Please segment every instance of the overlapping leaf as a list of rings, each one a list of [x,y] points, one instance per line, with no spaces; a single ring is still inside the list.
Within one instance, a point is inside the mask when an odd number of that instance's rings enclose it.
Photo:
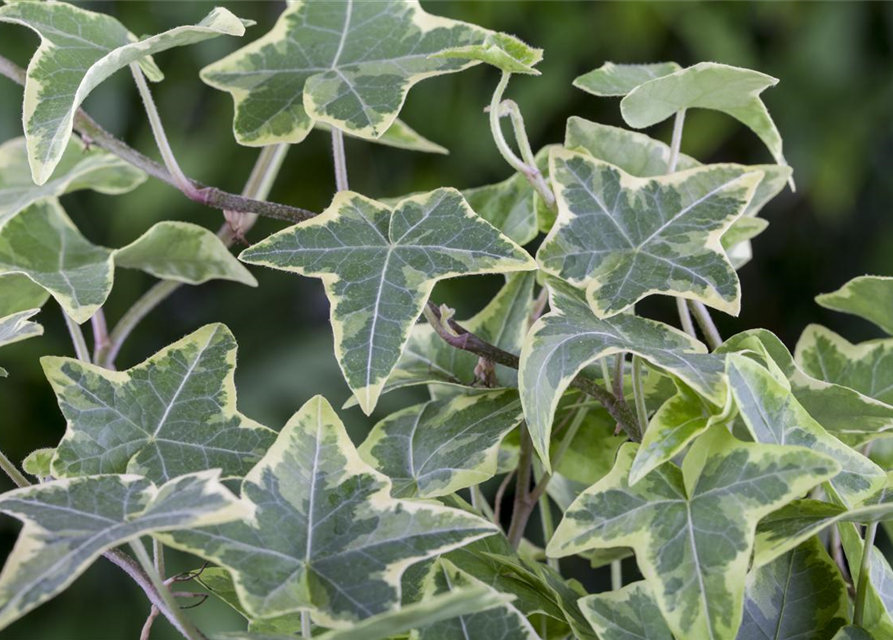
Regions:
[[[221,468],[225,477],[241,477],[258,461],[275,438],[275,433],[237,412],[234,375],[237,346],[234,337],[224,325],[216,324],[206,326],[167,347],[128,371],[115,372],[68,358],[44,357],[41,362],[68,423],[66,434],[59,443],[53,463],[54,476],[65,477],[103,473],[137,473],[157,482],[202,469]]]
[[[576,375],[589,365],[606,356],[626,351],[636,354],[658,367],[673,374],[716,405],[725,404],[725,388],[722,357],[706,353],[705,345],[666,325],[633,315],[623,314],[604,320],[598,318],[577,289],[554,278],[548,278],[551,311],[538,320],[525,341],[521,353],[519,373],[519,384],[525,415],[534,446],[547,466],[552,421],[561,396]]]
[[[579,602],[584,614],[602,640],[673,640],[673,636],[664,620],[647,583],[643,581],[627,585],[621,589],[585,597]]]
[[[242,482],[242,497],[256,507],[253,519],[164,536],[165,542],[215,562],[231,571],[242,606],[253,617],[269,617],[308,609],[316,623],[338,628],[395,608],[400,601],[400,576],[409,565],[496,532],[495,526],[477,516],[448,508],[390,498],[390,482],[360,459],[335,412],[320,395],[307,403],[282,430],[276,442]]]
[[[533,270],[536,263],[520,248],[472,211],[460,193],[452,189],[440,189],[404,199],[392,208],[352,192],[339,192],[328,209],[314,218],[275,234],[241,253],[240,258],[247,262],[322,278],[331,306],[330,316],[335,336],[336,355],[346,380],[366,414],[371,413],[386,381],[396,364],[434,284],[441,279],[463,275]]]
[[[874,640],[874,637],[867,631],[859,627],[853,625],[849,625],[842,628],[833,636],[832,640]]]
[[[0,275],[0,316],[10,315],[18,312],[42,307],[50,296],[46,291],[26,276],[19,274],[11,274],[7,275]]]
[[[863,615],[862,628],[877,639],[893,637],[893,570],[882,552],[875,546],[871,547],[869,561],[869,580],[867,584],[865,607]],[[838,527],[843,548],[854,584],[859,584],[864,543],[857,526],[851,523],[842,523]]]
[[[523,246],[535,238],[538,232],[534,202],[534,191],[526,177],[520,174],[516,174],[502,182],[464,190],[463,195],[473,210],[512,240]]]
[[[640,570],[645,577],[671,630],[679,636],[730,640],[735,638],[741,619],[744,580],[758,520],[840,471],[836,461],[804,448],[738,442],[723,429],[714,429],[697,440],[688,453],[681,469],[668,462],[632,487],[627,480],[637,445],[623,445],[612,473],[585,491],[567,511],[546,551],[551,557],[564,556],[596,548],[634,547]]]
[[[510,59],[531,61],[531,49],[516,39],[469,24],[424,13],[417,1],[388,0],[379,2],[306,0],[289,5],[268,34],[201,71],[204,82],[233,96],[235,107],[234,132],[239,143],[257,147],[280,142],[297,143],[304,139],[316,120],[328,123],[354,135],[372,139],[380,138],[394,122],[411,87],[425,78],[463,70],[478,62],[472,57],[485,52],[465,49],[466,57],[435,57],[431,55],[453,50],[452,55],[461,56],[460,46],[490,45],[487,62],[496,63],[496,50]]]
[[[425,138],[400,119],[396,119],[380,138],[375,141],[379,144],[395,148],[413,151],[441,154],[445,155],[449,153],[448,149]],[[318,121],[314,123],[314,128],[324,131],[331,131],[331,125]],[[356,137],[349,133],[347,134],[352,137]]]
[[[865,319],[880,327],[889,335],[893,335],[893,278],[877,276],[860,276],[851,280],[836,291],[817,296],[816,301],[823,307],[846,313],[852,314]]]
[[[43,327],[29,319],[38,313],[40,309],[32,309],[0,317],[0,347],[33,337],[39,336],[43,334]]]
[[[612,317],[652,293],[683,296],[736,315],[740,307],[740,289],[737,276],[721,246],[721,236],[747,208],[764,174],[736,165],[710,165],[656,178],[637,178],[616,167],[579,152],[557,149],[550,153],[550,175],[559,207],[558,219],[536,255],[543,270],[586,289],[587,298],[599,317]]]
[[[93,89],[114,73],[153,54],[175,47],[192,44],[222,35],[242,36],[246,27],[238,18],[224,8],[216,8],[197,25],[178,27],[154,36],[139,40],[113,17],[89,11],[61,2],[20,1],[0,7],[0,21],[20,24],[33,30],[41,37],[41,44],[29,63],[25,85],[23,116],[29,158],[33,180],[40,185],[44,185],[53,173],[68,145],[76,110]]]
[[[360,457],[391,479],[393,496],[405,498],[416,497],[432,498],[456,492],[460,489],[484,482],[496,474],[498,450],[501,439],[523,419],[520,401],[515,390],[462,394],[449,399],[432,401],[397,412],[375,425],[359,450]]]
[[[11,491],[0,496],[0,510],[26,523],[0,575],[0,629],[66,589],[103,551],[150,533],[226,522],[246,515],[246,508],[219,481],[217,471],[204,471],[174,479],[158,488],[147,479],[135,476],[103,475],[55,481]]]
[[[642,64],[619,64],[611,62],[605,62],[602,66],[596,69],[576,78],[573,82],[574,86],[594,95],[602,97],[621,97],[626,95],[638,86],[647,82],[679,71],[682,67],[674,62]]]

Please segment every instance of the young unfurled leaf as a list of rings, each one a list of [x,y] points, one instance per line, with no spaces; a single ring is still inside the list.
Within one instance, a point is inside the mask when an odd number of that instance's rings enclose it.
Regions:
[[[473,25],[428,14],[421,9],[417,1],[391,0],[378,2],[306,0],[287,7],[270,33],[203,70],[201,76],[207,84],[232,94],[236,110],[233,128],[238,142],[254,147],[281,142],[300,143],[316,121],[326,122],[356,136],[373,139],[381,137],[394,122],[411,87],[425,78],[460,71],[476,64],[477,60],[431,57],[434,53],[474,45],[492,45],[512,57],[522,42]]]
[[[477,516],[453,509],[390,498],[390,481],[361,461],[340,420],[322,396],[311,398],[283,429],[273,446],[243,481],[241,496],[256,507],[253,519],[164,536],[164,542],[230,569],[243,607],[253,617],[271,617],[297,611],[309,611],[316,623],[331,627],[341,627],[395,608],[400,601],[400,576],[409,565],[496,532],[495,526]]]
[[[46,183],[62,157],[71,136],[75,112],[91,91],[115,72],[151,55],[174,47],[192,44],[222,35],[242,36],[246,26],[226,9],[216,8],[197,25],[178,27],[154,36],[139,40],[113,17],[88,11],[62,2],[42,2],[22,1],[0,7],[0,21],[20,24],[33,30],[41,37],[41,44],[29,63],[24,94],[23,119],[33,181],[40,185]]]
[[[87,321],[105,301],[112,287],[113,275],[112,251],[92,244],[81,235],[55,198],[46,198],[32,204],[6,223],[0,230],[0,274],[22,274],[43,288],[53,296],[72,319],[79,323]]]
[[[657,469],[632,488],[627,477],[638,445],[624,444],[612,473],[585,491],[567,511],[546,551],[552,557],[565,556],[595,548],[634,547],[639,568],[645,577],[671,630],[679,636],[733,640],[741,620],[744,580],[758,520],[840,471],[836,461],[804,448],[738,442],[725,429],[714,429],[697,440],[688,453],[681,470],[670,462]]]
[[[55,452],[55,448],[41,448],[33,451],[22,461],[22,469],[27,473],[41,479],[46,478],[52,475],[51,468],[52,459]]]
[[[391,479],[393,496],[404,498],[418,497],[431,498],[446,495],[490,479],[496,474],[498,449],[502,438],[524,418],[517,392],[512,389],[480,393],[470,393],[411,407],[393,414],[377,424],[359,449],[360,457]]]
[[[30,338],[39,336],[43,334],[43,327],[35,322],[28,320],[40,311],[39,309],[29,309],[0,318],[0,347]]]
[[[436,281],[462,275],[533,270],[536,264],[523,250],[475,214],[458,191],[446,188],[400,200],[393,208],[352,192],[340,192],[326,211],[312,219],[279,232],[243,252],[239,258],[247,262],[322,278],[331,306],[330,315],[335,337],[335,350],[343,374],[365,413],[372,413],[383,386],[400,357],[414,322],[419,316]]]
[[[532,68],[542,60],[543,51],[529,46],[515,37],[502,33],[488,33],[481,43],[449,48],[432,54],[430,58],[453,58],[484,62],[507,72],[533,75],[540,75],[539,71]]]
[[[601,640],[673,640],[673,636],[666,624],[646,581],[642,581],[630,584],[618,590],[585,597],[579,602],[583,613],[598,634]]]
[[[0,496],[0,510],[25,522],[18,540],[0,575],[0,629],[66,589],[103,551],[151,533],[220,523],[246,516],[246,508],[219,481],[217,471],[204,471],[174,479],[158,488],[145,478],[113,475],[95,476],[55,481],[14,490]]]
[[[813,537],[770,564],[753,570],[748,576],[746,585],[743,621],[736,640],[794,640],[830,638],[848,620],[848,603],[847,588],[835,564],[818,538]]]
[[[870,276],[858,276],[848,282],[836,291],[816,296],[816,302],[826,308],[855,315],[875,324],[885,331],[888,335],[893,335],[893,277]]]
[[[400,119],[396,119],[380,138],[375,141],[379,144],[395,148],[413,151],[448,155],[448,149],[425,138]],[[314,128],[324,131],[331,131],[332,126],[324,122],[318,121],[314,123]],[[357,137],[348,132],[347,135],[351,137]]]
[[[587,299],[599,317],[615,316],[639,300],[654,293],[687,297],[737,316],[740,306],[740,289],[737,276],[721,246],[720,237],[747,208],[764,174],[735,165],[711,165],[656,178],[641,179],[583,153],[556,148],[550,155],[550,175],[559,207],[559,218],[537,253],[537,259],[543,270],[586,289]]]
[[[778,80],[770,76],[751,70],[710,62],[703,62],[643,83],[632,89],[620,103],[622,116],[629,126],[639,129],[656,124],[685,109],[698,108],[717,110],[730,115],[751,129],[766,145],[777,164],[786,165],[782,150],[782,139],[764,104],[759,96],[764,90],[777,84]]]
[[[602,66],[576,78],[573,82],[574,86],[594,95],[602,97],[621,97],[626,95],[638,86],[647,82],[679,71],[682,67],[674,62],[642,64],[618,64],[611,62],[605,62]]]
[[[831,480],[831,484],[846,504],[857,504],[882,487],[887,479],[884,471],[870,460],[831,435],[804,409],[791,392],[791,384],[785,379],[776,378],[760,364],[740,354],[731,354],[725,359],[729,385],[740,414],[750,433],[756,442],[802,446],[827,455],[835,459],[842,467],[841,473]]]
[[[115,251],[114,259],[117,266],[142,270],[160,279],[173,280],[195,285],[214,279],[232,280],[251,286],[257,286],[256,279],[230,252],[216,235],[203,227],[185,222],[165,221],[156,224],[132,243]]]
[[[102,473],[137,473],[157,482],[202,469],[221,468],[225,478],[241,477],[258,461],[275,438],[274,432],[245,417],[237,411],[234,375],[237,345],[231,332],[220,323],[206,326],[167,347],[128,371],[115,372],[68,358],[44,357],[41,362],[67,421],[67,431],[58,446],[53,463],[53,475],[64,477]]]
[[[44,197],[57,197],[70,192],[88,188],[101,193],[112,195],[126,193],[142,183],[146,177],[144,173],[116,156],[97,148],[88,149],[76,138],[70,139],[56,169],[56,177],[42,185],[34,185],[28,165],[28,157],[25,138],[14,138],[0,145],[0,228],[8,220],[31,204]]]
[[[554,414],[561,396],[576,375],[587,366],[606,356],[627,351],[638,355],[658,367],[678,377],[716,405],[724,405],[726,396],[722,357],[708,354],[703,344],[667,325],[629,314],[620,314],[603,321],[595,315],[579,290],[554,278],[548,278],[551,311],[536,322],[522,347],[519,371],[519,386],[526,419],[534,446],[549,469],[548,452]]]
[[[795,361],[806,374],[820,380],[850,388],[869,397],[893,406],[893,339],[875,340],[859,344],[852,344],[837,334],[819,325],[808,325],[795,347]]]
[[[869,562],[869,580],[867,584],[865,608],[863,616],[862,627],[877,639],[893,637],[893,594],[890,589],[893,585],[893,570],[882,552],[875,546],[871,546]],[[857,526],[851,523],[841,523],[838,527],[843,548],[854,584],[859,584],[864,543]]]

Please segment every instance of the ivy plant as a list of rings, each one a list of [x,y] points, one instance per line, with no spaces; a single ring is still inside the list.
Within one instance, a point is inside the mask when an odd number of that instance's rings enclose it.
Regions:
[[[747,326],[724,340],[709,311],[737,316],[744,298],[738,272],[749,260],[775,196],[794,185],[778,129],[760,95],[779,81],[758,71],[709,62],[605,63],[572,83],[593,96],[618,98],[625,129],[571,116],[563,139],[532,148],[518,104],[504,97],[513,74],[536,76],[544,52],[507,33],[428,13],[414,0],[290,2],[266,34],[224,7],[201,20],[140,38],[115,18],[61,2],[18,1],[0,7],[2,30],[29,27],[41,40],[26,70],[0,56],[0,74],[23,87],[22,136],[0,144],[0,346],[41,338],[43,314],[62,314],[73,351],[44,357],[39,365],[59,404],[59,441],[17,462],[0,453],[0,465],[17,487],[0,496],[0,511],[24,523],[0,576],[0,630],[65,590],[101,555],[144,591],[150,611],[142,639],[161,615],[187,640],[237,639],[626,640],[890,639],[893,635],[892,570],[878,543],[878,526],[893,521],[893,468],[871,445],[893,432],[893,279],[864,275],[817,297],[819,306],[862,317],[890,336],[858,345],[820,325],[809,325],[792,351],[768,330]],[[220,279],[224,287],[257,286],[256,266],[322,281],[345,392],[339,399],[314,396],[278,432],[239,411],[235,380],[237,335],[211,318],[196,319],[187,336],[119,371],[116,356],[146,316],[178,288]],[[381,201],[350,189],[344,135],[413,152],[445,153],[398,117],[409,90],[429,77],[460,71],[485,64],[495,86],[487,114],[494,145],[509,167],[497,184],[435,188]],[[219,37],[240,48],[203,69],[197,79],[233,98],[232,143],[260,149],[240,196],[192,180],[179,166],[148,84],[165,80],[153,54]],[[162,220],[125,247],[102,247],[77,228],[60,198],[85,188],[113,198],[151,179],[163,181],[224,219],[218,233],[183,220]],[[323,212],[267,199],[287,152],[315,129],[332,138],[335,191]],[[125,68],[131,72],[162,162],[156,162],[109,133],[80,107],[106,78]],[[687,110],[708,108],[737,120],[766,146],[753,162],[708,163],[680,152]],[[464,321],[432,297],[435,282],[484,274],[503,283],[489,303]],[[429,400],[393,411],[352,441],[340,417],[356,405],[368,417],[383,394],[406,385],[424,387]],[[189,582],[240,613],[243,626],[203,631],[178,601],[197,594],[179,587]],[[119,268],[140,270],[157,280],[109,330],[105,307]],[[670,297],[679,323],[645,317],[636,303],[659,296]],[[188,574],[165,574],[164,550],[177,549],[195,565]],[[284,227],[265,238],[250,237],[259,215],[281,221]],[[638,130],[673,118],[672,136],[664,142]]]

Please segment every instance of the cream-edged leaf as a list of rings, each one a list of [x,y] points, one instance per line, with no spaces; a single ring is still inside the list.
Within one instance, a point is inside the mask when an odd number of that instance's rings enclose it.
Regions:
[[[854,278],[835,291],[817,296],[815,302],[826,308],[858,316],[871,322],[883,329],[888,335],[893,335],[893,278],[867,275]]]
[[[675,62],[640,64],[619,64],[611,62],[605,62],[602,66],[578,77],[573,82],[574,86],[596,96],[605,97],[621,97],[626,95],[638,86],[647,82],[671,74],[683,68]]]
[[[245,30],[244,24],[226,9],[216,8],[197,25],[177,27],[154,36],[138,39],[113,17],[85,10],[63,2],[20,1],[0,7],[0,21],[20,24],[34,30],[40,37],[42,42],[28,65],[24,96],[23,121],[33,181],[40,185],[45,184],[62,158],[72,132],[74,116],[79,106],[94,89],[115,72],[156,53],[223,35],[242,36]]]
[[[451,58],[484,62],[507,72],[534,75],[540,75],[539,71],[532,68],[542,60],[543,50],[531,47],[514,36],[502,33],[491,33],[486,35],[481,43],[449,48],[431,55],[432,58]]]
[[[179,477],[157,488],[147,479],[135,476],[105,475],[59,480],[14,490],[0,496],[0,511],[25,522],[19,537],[0,575],[0,629],[66,589],[103,551],[151,533],[220,523],[247,516],[247,508],[220,483],[218,471],[213,470]]]
[[[223,324],[212,324],[204,327],[163,349],[142,363],[126,371],[116,372],[68,358],[44,357],[41,362],[67,422],[67,431],[58,446],[53,463],[54,476],[65,477],[103,473],[137,473],[159,483],[186,473],[209,468],[221,468],[225,478],[242,477],[258,461],[276,437],[274,432],[245,417],[237,411],[234,378],[237,345],[232,334]]]
[[[689,451],[681,469],[668,462],[631,487],[627,477],[638,445],[625,444],[611,473],[581,494],[566,512],[546,551],[551,557],[560,557],[599,548],[633,547],[638,564],[671,630],[678,636],[733,640],[740,626],[744,594],[744,582],[758,520],[840,471],[836,461],[804,448],[739,442],[723,429],[714,429],[698,439]]]
[[[41,311],[38,309],[29,309],[0,318],[0,347],[30,338],[39,336],[43,334],[43,327],[29,319]]]
[[[555,148],[550,155],[550,176],[560,211],[556,223],[537,252],[537,260],[543,270],[586,289],[587,298],[599,317],[615,316],[641,299],[655,293],[686,297],[737,316],[740,306],[740,287],[736,273],[721,245],[721,237],[746,210],[764,173],[733,165],[710,165],[655,178],[638,178],[584,153]]]
[[[618,590],[587,596],[579,602],[584,615],[598,634],[601,640],[673,640],[673,636],[664,620],[647,583],[640,581],[626,586]]]
[[[322,278],[331,305],[330,317],[335,337],[335,352],[345,378],[364,412],[371,414],[384,385],[400,357],[412,328],[437,280],[464,275],[534,270],[536,264],[522,249],[473,212],[459,192],[446,188],[404,199],[391,207],[348,191],[338,193],[329,208],[316,217],[275,234],[244,251],[239,258],[246,262]]]
[[[405,150],[446,155],[449,153],[448,149],[425,138],[400,119],[396,119],[380,138],[374,140],[377,144]],[[314,124],[314,128],[324,131],[331,131],[331,125],[317,120]],[[348,132],[347,135],[351,137],[358,137]]]

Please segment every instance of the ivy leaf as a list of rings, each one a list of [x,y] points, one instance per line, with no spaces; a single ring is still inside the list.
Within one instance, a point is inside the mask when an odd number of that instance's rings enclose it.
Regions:
[[[151,55],[174,47],[192,44],[222,35],[242,36],[246,26],[226,9],[216,8],[196,26],[182,26],[139,40],[113,17],[88,11],[62,2],[49,3],[22,1],[0,7],[0,21],[20,24],[34,30],[41,37],[41,44],[28,65],[24,94],[23,119],[33,181],[40,186],[47,182],[66,150],[72,131],[75,112],[92,90],[115,72]]]
[[[88,149],[76,138],[70,138],[56,170],[56,177],[40,186],[34,184],[28,165],[28,157],[25,138],[20,137],[9,140],[0,146],[0,228],[9,219],[38,200],[45,197],[57,197],[70,192],[88,188],[101,193],[113,195],[125,193],[140,185],[146,178],[144,173],[116,156],[97,148]]]
[[[583,613],[602,640],[673,640],[672,634],[667,626],[655,601],[647,582],[641,581],[626,586],[621,589],[585,597],[579,602]]]
[[[67,430],[59,444],[53,463],[53,475],[60,477],[106,473],[136,473],[158,482],[198,470],[215,467],[222,469],[224,478],[241,477],[257,462],[275,438],[274,432],[248,419],[237,411],[234,375],[237,346],[234,337],[224,325],[215,324],[204,327],[167,347],[128,371],[114,372],[69,358],[43,357],[41,362],[67,422]]]
[[[39,309],[29,309],[0,318],[0,347],[30,338],[39,336],[43,334],[43,327],[35,322],[28,320],[40,311]]]
[[[816,296],[816,302],[823,307],[841,312],[855,315],[875,324],[885,331],[888,335],[893,335],[893,278],[877,276],[860,276],[851,280],[836,291]]]
[[[715,404],[723,405],[726,397],[722,357],[708,354],[703,344],[667,325],[629,314],[623,314],[604,320],[598,318],[577,289],[557,279],[548,278],[551,311],[535,322],[522,347],[519,371],[519,387],[525,415],[534,446],[548,469],[550,465],[548,455],[553,418],[561,396],[578,373],[601,358],[620,352],[631,352],[681,379]]]
[[[778,379],[760,364],[740,354],[730,354],[725,361],[730,388],[741,416],[755,442],[802,446],[832,457],[841,465],[841,473],[829,482],[847,504],[857,504],[882,487],[886,478],[884,471],[874,463],[831,435],[817,422],[813,419],[792,394],[790,384],[785,378]]]
[[[767,229],[769,222],[760,218],[742,217],[737,219],[721,239],[722,246],[735,269],[740,269],[752,259],[752,247],[750,241]]]
[[[150,533],[226,522],[245,515],[245,507],[219,482],[217,470],[212,470],[177,478],[157,488],[147,479],[134,476],[105,475],[54,481],[11,491],[0,496],[0,511],[22,520],[25,524],[0,576],[0,629],[66,589],[104,551]]]
[[[22,274],[42,287],[56,299],[68,315],[79,324],[88,320],[104,303],[112,287],[113,275],[112,251],[92,244],[83,237],[54,198],[46,198],[31,205],[6,223],[0,230],[0,274]]]
[[[681,110],[695,108],[718,110],[731,116],[752,130],[766,145],[778,165],[786,165],[782,150],[782,139],[760,96],[764,90],[777,84],[778,80],[770,76],[751,70],[710,62],[703,62],[643,83],[632,89],[620,103],[621,113],[628,126],[638,129],[645,128],[663,121]]]
[[[877,638],[893,637],[893,570],[884,555],[875,545],[871,547],[869,561],[869,580],[867,585],[865,609],[863,615],[862,627]],[[842,522],[838,527],[843,548],[854,584],[859,584],[864,543],[855,524]]]
[[[51,468],[52,458],[55,452],[55,448],[42,448],[32,451],[22,462],[22,467],[25,472],[33,476],[41,479],[46,478],[52,475]]]
[[[338,192],[329,208],[317,217],[279,232],[241,253],[242,261],[322,278],[331,306],[330,314],[338,361],[347,382],[367,416],[374,409],[383,386],[400,357],[414,322],[419,316],[436,281],[462,275],[533,270],[536,264],[523,250],[475,214],[458,191],[446,188],[400,200],[393,208],[352,192]]]
[[[602,66],[576,78],[573,82],[574,86],[593,95],[604,97],[618,97],[625,96],[638,86],[648,81],[668,75],[681,70],[681,66],[674,62],[643,64],[618,64],[611,62],[605,62]]]
[[[382,145],[405,150],[448,155],[448,149],[425,138],[400,119],[396,119],[380,138],[375,141]],[[327,123],[318,121],[314,123],[314,128],[324,131],[331,131],[332,127]],[[349,137],[358,137],[348,133]]]
[[[839,465],[832,459],[804,448],[738,442],[725,429],[714,429],[698,439],[689,451],[681,469],[668,462],[632,487],[627,478],[638,445],[625,444],[611,473],[583,493],[568,510],[546,550],[551,557],[565,556],[595,548],[634,547],[639,568],[645,577],[672,632],[683,637],[707,637],[722,640],[734,639],[741,619],[744,580],[758,520],[839,471]]]
[[[834,636],[831,640],[873,640],[873,636],[862,628],[851,625],[841,628]]]
[[[254,287],[258,285],[256,279],[230,252],[216,235],[203,227],[185,222],[163,221],[154,225],[144,234],[130,244],[115,251],[114,259],[117,266],[142,270],[160,279],[172,280],[194,285],[200,284],[212,279],[222,279],[235,281]]]
[[[0,316],[11,315],[25,310],[41,308],[50,296],[44,289],[26,276],[19,274],[10,274],[8,275],[0,275]]]
[[[558,220],[538,251],[537,259],[544,271],[585,288],[588,300],[599,317],[612,317],[652,293],[683,296],[736,315],[740,307],[740,288],[736,272],[721,248],[720,237],[746,209],[764,174],[735,165],[711,165],[656,178],[641,179],[583,153],[554,148],[550,155],[550,174],[559,208]]]
[[[360,458],[392,479],[392,496],[404,498],[420,497],[431,498],[446,495],[488,480],[496,474],[499,445],[505,435],[521,422],[523,415],[517,393],[513,389],[473,394],[466,394],[447,399],[431,401],[398,412],[376,424],[359,450]]]
[[[200,556],[230,570],[242,605],[251,617],[265,618],[309,609],[315,623],[330,627],[341,627],[396,608],[400,601],[400,576],[409,565],[494,533],[496,526],[476,516],[448,508],[390,498],[390,481],[361,461],[340,420],[324,398],[318,396],[310,400],[284,427],[273,446],[243,481],[241,496],[255,506],[255,517],[243,521],[164,536],[165,543]]]
[[[475,45],[494,46],[515,60],[518,50],[534,51],[516,39],[469,24],[425,13],[416,1],[390,0],[372,3],[350,0],[340,3],[310,0],[288,6],[270,33],[204,69],[200,75],[207,84],[232,94],[235,105],[234,132],[239,143],[256,147],[282,142],[297,143],[304,139],[315,121],[325,122],[360,138],[377,139],[383,135],[395,120],[411,87],[425,78],[460,71],[476,64],[478,60],[432,57],[437,53]],[[487,61],[495,61],[496,50],[490,48]],[[480,56],[485,52],[478,48],[465,53]]]
[[[528,244],[537,236],[538,232],[534,202],[534,191],[526,177],[520,174],[516,174],[502,182],[464,190],[462,194],[475,212],[498,229],[507,237],[522,246]]]
[[[452,58],[485,62],[504,71],[521,74],[540,75],[539,71],[532,68],[542,60],[543,50],[533,48],[516,38],[505,33],[489,33],[484,38],[482,43],[450,48],[430,55],[432,59],[443,58]]]
[[[835,564],[818,538],[813,537],[770,564],[755,569],[748,576],[746,585],[743,621],[736,640],[779,640],[828,639],[847,622],[849,601],[846,586]]]

